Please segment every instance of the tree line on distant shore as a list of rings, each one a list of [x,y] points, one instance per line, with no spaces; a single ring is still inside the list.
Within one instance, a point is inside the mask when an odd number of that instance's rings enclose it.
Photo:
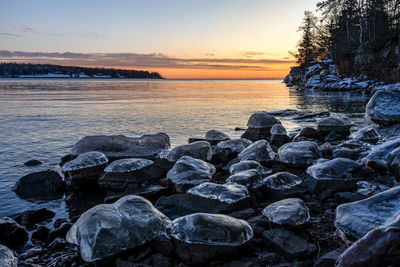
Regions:
[[[88,67],[70,66],[66,66],[47,64],[16,63],[0,63],[0,77],[17,78],[21,76],[41,76],[51,74],[60,74],[70,76],[71,78],[88,77],[101,77],[101,76],[113,78],[118,78],[157,79],[161,79],[163,78],[159,73],[155,72],[144,71],[138,70],[133,70],[110,68]]]

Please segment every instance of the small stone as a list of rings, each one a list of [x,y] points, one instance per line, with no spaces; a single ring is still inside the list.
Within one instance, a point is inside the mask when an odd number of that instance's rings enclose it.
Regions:
[[[29,229],[32,229],[34,225],[40,222],[46,221],[54,217],[55,213],[45,208],[41,208],[43,209],[34,210],[30,210],[20,213],[9,216],[21,225],[25,226]]]
[[[205,139],[210,143],[213,145],[219,144],[218,143],[223,141],[230,140],[230,137],[224,133],[220,131],[216,130],[209,130],[205,135]]]
[[[42,165],[43,163],[39,160],[33,159],[31,160],[30,160],[24,163],[25,166],[29,166],[29,167]]]
[[[278,151],[278,159],[283,163],[295,167],[299,167],[304,168],[308,166],[313,164],[320,156],[320,152],[318,146],[315,142],[307,141],[302,141],[300,142],[294,142],[286,144],[280,147]]]
[[[306,205],[303,200],[296,198],[290,198],[276,202],[275,202],[267,206],[262,212],[264,216],[268,218],[269,221],[275,224],[286,226],[291,226],[293,227],[300,226],[306,223],[310,220],[310,216],[309,211]]]
[[[47,240],[50,230],[48,227],[41,225],[32,233],[32,239],[34,239],[38,240],[42,242],[45,242]]]
[[[267,141],[263,140],[261,140],[252,144],[239,153],[238,158],[241,161],[245,161],[252,160],[260,162],[267,163],[275,159],[275,154],[272,149],[270,145]]]
[[[355,140],[358,140],[374,144],[378,142],[380,138],[380,136],[375,127],[373,126],[367,126],[363,128],[352,134],[351,135],[350,137]]]
[[[303,180],[299,177],[290,173],[283,172],[279,172],[269,176],[263,179],[255,186],[255,190],[258,197],[264,199],[268,199],[276,201],[286,198],[291,197],[302,194],[306,191],[301,187]]]

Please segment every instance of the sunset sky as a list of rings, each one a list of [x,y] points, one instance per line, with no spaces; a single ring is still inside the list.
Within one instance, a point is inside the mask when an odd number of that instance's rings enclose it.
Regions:
[[[12,0],[0,0],[0,61],[47,63],[69,65],[116,67],[157,71],[167,78],[282,78],[294,63],[287,51],[294,50],[300,35],[297,31],[305,10],[314,10],[317,0],[135,0]]]

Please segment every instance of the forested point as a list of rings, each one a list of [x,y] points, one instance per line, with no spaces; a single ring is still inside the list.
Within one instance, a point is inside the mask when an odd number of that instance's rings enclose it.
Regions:
[[[0,77],[12,78],[27,77],[49,77],[53,78],[57,77],[66,78],[123,78],[148,79],[161,79],[163,78],[159,73],[146,71],[109,68],[66,66],[47,64],[14,63],[0,63]]]
[[[351,76],[365,74],[372,78],[376,78],[388,82],[400,82],[400,0],[327,0],[318,2],[316,12],[306,11],[302,24],[299,29],[302,33],[302,37],[297,47],[297,52],[290,52],[297,60],[301,67],[308,66],[312,61],[319,60],[332,59],[339,69],[341,74]]]

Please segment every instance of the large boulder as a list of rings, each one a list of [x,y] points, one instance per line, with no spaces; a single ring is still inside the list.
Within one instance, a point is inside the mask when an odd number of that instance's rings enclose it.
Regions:
[[[7,247],[0,244],[0,266],[5,267],[17,267],[18,263],[18,259],[15,257],[13,252],[8,248]]]
[[[251,169],[236,173],[228,177],[226,180],[227,183],[236,183],[244,186],[249,189],[253,189],[254,186],[258,183],[262,176],[259,170],[255,169]]]
[[[70,188],[75,189],[89,188],[97,184],[98,179],[103,175],[103,171],[108,163],[108,158],[104,154],[100,152],[93,151],[81,154],[76,158],[64,164],[61,169],[67,186]]]
[[[252,144],[239,153],[238,158],[241,161],[245,161],[252,160],[264,163],[268,163],[273,160],[275,159],[275,154],[270,145],[266,140],[261,140]]]
[[[231,175],[232,175],[248,170],[252,169],[256,169],[260,174],[262,174],[266,171],[264,167],[258,162],[253,160],[244,160],[237,163],[233,164],[229,167],[229,171]]]
[[[170,140],[168,135],[164,133],[160,133],[152,135],[145,135],[136,138],[128,137],[123,135],[109,136],[102,135],[94,136],[86,136],[74,145],[71,151],[71,155],[78,155],[92,151],[96,151],[104,153],[109,159],[134,158],[142,158],[155,159],[160,152],[169,148],[170,146]]]
[[[22,198],[45,199],[55,199],[62,198],[65,187],[64,181],[58,172],[51,170],[42,171],[31,173],[20,178],[16,183],[13,189],[16,194]]]
[[[123,159],[112,162],[111,164],[104,169],[104,175],[100,178],[98,182],[101,187],[107,190],[120,192],[123,191],[129,191],[129,189],[134,189],[139,184],[150,181],[155,180],[162,177],[163,173],[162,169],[155,165],[153,161],[148,159],[134,158],[129,159]]]
[[[400,148],[400,138],[396,138],[398,139],[391,140],[381,144],[374,147],[370,153],[364,158],[364,160],[381,162],[382,164],[386,164],[386,158],[389,153],[398,148]]]
[[[241,152],[246,148],[252,144],[253,143],[249,140],[242,138],[238,139],[236,139],[219,142],[213,149],[213,162],[215,161],[219,163],[219,162],[226,163],[233,159]]]
[[[175,250],[179,258],[184,262],[188,264],[206,264],[213,260],[218,259],[230,258],[241,255],[243,246],[253,237],[253,230],[246,221],[223,215],[197,213],[175,219],[172,224],[172,236],[175,242]]]
[[[22,247],[28,240],[28,232],[23,227],[13,220],[10,218],[6,217],[4,218],[0,218],[0,244],[1,244],[5,245],[11,248],[15,248]]]
[[[357,188],[357,182],[362,179],[361,173],[362,165],[355,161],[349,159],[343,158],[336,158],[328,161],[313,165],[307,169],[307,175],[304,183],[307,187],[309,192],[321,193],[323,191],[329,189],[335,191],[345,191]]]
[[[280,124],[276,124],[271,128],[270,132],[271,136],[270,144],[275,146],[278,147],[279,147],[287,143],[291,142],[291,140],[287,134],[287,132],[285,128]]]
[[[357,131],[353,133],[352,133],[350,137],[355,140],[358,140],[374,144],[378,142],[380,138],[380,136],[378,132],[374,126],[367,126],[363,128],[362,128]]]
[[[268,218],[268,220],[272,223],[284,226],[288,226],[293,227],[300,226],[306,223],[310,220],[310,216],[309,211],[306,205],[303,200],[296,198],[290,198],[275,202],[267,206],[262,212],[263,215]]]
[[[190,156],[190,157],[206,161],[210,161],[212,156],[212,150],[211,145],[209,142],[205,141],[199,141],[192,143],[178,146],[169,151],[166,157],[169,162],[175,162],[177,161],[184,156]]]
[[[293,138],[293,141],[297,142],[302,141],[317,140],[321,140],[321,135],[319,131],[313,128],[309,127],[304,127],[306,128],[301,129],[299,133]]]
[[[262,112],[257,112],[251,115],[249,119],[247,124],[248,128],[242,135],[242,138],[244,138],[248,139],[252,141],[257,141],[263,139],[268,139],[270,136],[270,131],[272,127],[276,124],[281,124],[281,122],[273,116],[267,113],[268,112],[260,111]]]
[[[336,213],[335,226],[346,234],[357,238],[361,238],[369,232],[379,227],[390,225],[400,214],[400,187],[397,186],[368,198],[355,202],[343,204],[336,208]]]
[[[387,125],[394,124],[400,122],[400,93],[395,91],[377,91],[373,96],[368,103],[366,107],[366,112],[369,117],[376,123],[383,125]]]
[[[184,156],[178,160],[172,168],[167,174],[167,178],[173,183],[177,192],[184,192],[192,187],[211,180],[216,171],[214,166],[202,160],[193,158],[189,156]]]
[[[321,120],[317,122],[317,128],[322,135],[326,136],[332,132],[334,132],[342,136],[348,136],[350,133],[350,129],[352,126],[352,122],[347,118],[343,118],[329,117]]]
[[[290,173],[284,172],[280,172],[272,175],[268,176],[261,180],[255,185],[255,189],[257,197],[264,199],[269,199],[275,201],[281,200],[287,198],[297,196],[305,193],[305,189],[301,186],[303,179],[296,175]]]
[[[213,145],[219,144],[218,143],[223,141],[230,140],[230,137],[226,134],[220,131],[216,130],[209,130],[205,135],[205,140],[206,140]]]
[[[291,166],[296,167],[304,168],[308,166],[313,164],[316,160],[320,158],[320,152],[317,143],[310,141],[301,141],[299,142],[293,142],[286,144],[282,146],[278,149],[278,160],[283,163]]]
[[[134,248],[142,245],[147,242],[160,237],[168,237],[167,233],[171,223],[167,217],[156,209],[153,206],[149,201],[141,197],[133,195],[129,195],[122,198],[113,204],[103,204],[94,207],[82,214],[78,220],[71,228],[68,232],[66,237],[68,242],[79,245],[82,259],[88,262],[92,262],[118,253],[127,249]]]
[[[387,165],[392,174],[396,177],[397,180],[400,180],[400,147],[399,147],[388,154],[386,160]]]

